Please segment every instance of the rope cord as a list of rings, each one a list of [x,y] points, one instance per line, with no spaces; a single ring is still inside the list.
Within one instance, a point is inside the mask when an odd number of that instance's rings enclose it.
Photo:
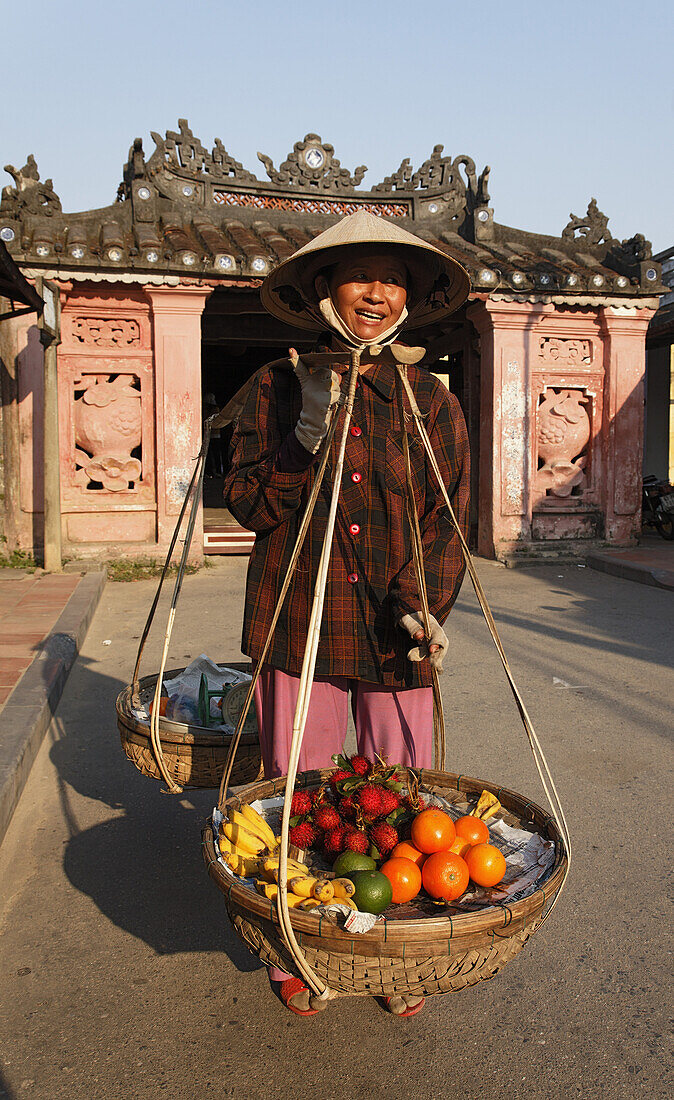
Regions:
[[[550,908],[541,923],[548,917],[561,894],[571,865],[571,847],[569,831],[561,802],[545,756],[522,698],[514,680],[497,628],[475,569],[471,555],[458,523],[434,453],[412,390],[405,373],[398,364],[397,371],[406,392],[415,421],[436,479],[447,506],[452,524],[455,530],[478,601],[501,661],[522,720],[539,776],[550,805],[554,819],[565,846],[567,854],[567,865],[564,879]]]
[[[183,788],[174,781],[166,767],[159,734],[159,704],[178,598],[180,593],[198,511],[201,502],[206,456],[210,439],[210,421],[205,421],[202,444],[174,533],[160,581],[139,649],[134,677],[134,688],[137,692],[137,674],[142,651],[158,602],[163,582],[167,574],[170,561],[182,520],[186,511],[188,500],[191,500],[191,507],[171,602],[159,671],[156,682],[150,721],[150,738],[157,765],[166,783],[170,793],[181,793]]]
[[[425,632],[427,640],[431,637],[430,615],[424,565],[423,544],[417,510],[412,478],[408,432],[405,426],[408,418],[405,414],[400,376],[396,372],[396,393],[402,437],[406,471],[406,509],[411,538],[412,552],[416,578],[419,592]],[[446,738],[443,706],[437,669],[432,665],[433,719],[434,747],[434,768],[445,771],[446,753]],[[407,368],[402,366],[399,371],[406,376]]]

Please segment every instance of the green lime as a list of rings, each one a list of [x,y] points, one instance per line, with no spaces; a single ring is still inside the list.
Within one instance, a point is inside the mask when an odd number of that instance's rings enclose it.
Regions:
[[[336,877],[341,877],[351,872],[366,870],[373,870],[377,867],[374,859],[367,855],[348,850],[340,853],[332,867]]]
[[[350,872],[345,876],[353,881],[355,890],[352,900],[360,911],[379,914],[392,902],[392,885],[387,876],[375,870],[360,870]]]

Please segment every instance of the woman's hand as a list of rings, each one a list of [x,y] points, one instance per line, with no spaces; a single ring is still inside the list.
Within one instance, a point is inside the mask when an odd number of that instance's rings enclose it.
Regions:
[[[443,629],[433,616],[429,615],[430,638],[426,638],[423,615],[420,611],[401,616],[397,624],[410,635],[417,645],[408,650],[408,659],[414,662],[418,662],[428,657],[431,663],[439,672],[443,672],[443,659],[448,646],[448,639]]]
[[[301,386],[302,398],[302,407],[299,420],[295,428],[295,435],[306,450],[313,454],[317,452],[327,431],[330,420],[330,409],[339,401],[341,380],[339,375],[328,367],[319,367],[310,372],[303,364],[295,349],[290,349],[290,356],[295,374]]]

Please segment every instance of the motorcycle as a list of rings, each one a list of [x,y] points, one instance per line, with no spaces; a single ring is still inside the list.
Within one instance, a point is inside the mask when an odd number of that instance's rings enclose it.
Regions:
[[[648,475],[643,478],[642,487],[642,521],[643,525],[653,526],[663,538],[674,541],[674,489],[668,482],[657,479],[654,475]]]

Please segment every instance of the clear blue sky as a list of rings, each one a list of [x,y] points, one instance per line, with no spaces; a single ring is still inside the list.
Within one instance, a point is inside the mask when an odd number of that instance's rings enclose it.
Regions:
[[[363,186],[376,184],[408,155],[416,168],[439,142],[448,154],[469,153],[480,169],[491,164],[490,191],[497,221],[532,231],[559,234],[571,212],[582,214],[594,195],[616,238],[643,231],[657,251],[674,244],[674,4],[669,0],[566,0],[458,3],[453,0],[335,0],[253,0],[117,0],[113,3],[96,0],[22,0],[2,3],[3,82],[0,163],[20,166],[34,152],[42,177],[52,177],[66,211],[103,207],[113,200],[132,138],[142,136],[147,156],[154,148],[149,130],[174,129],[184,116],[209,150],[218,136],[232,155],[265,179],[256,151],[268,153],[277,165],[306,132],[318,132],[348,169],[369,165]]]

